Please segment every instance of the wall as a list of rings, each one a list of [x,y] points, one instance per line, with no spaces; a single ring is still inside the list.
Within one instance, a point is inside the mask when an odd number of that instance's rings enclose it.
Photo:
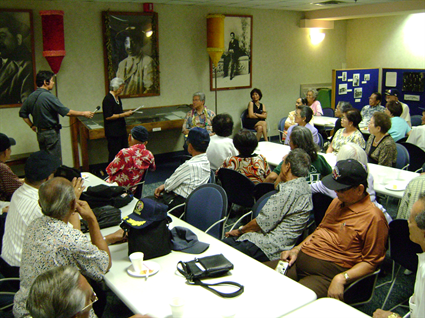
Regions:
[[[192,94],[196,91],[205,91],[208,107],[214,108],[214,93],[209,90],[209,76],[208,55],[206,51],[206,18],[207,13],[242,14],[253,15],[253,86],[263,90],[263,101],[269,113],[268,123],[271,135],[277,135],[277,123],[281,117],[287,116],[299,94],[300,84],[331,82],[331,70],[342,68],[346,61],[346,21],[336,21],[334,30],[326,30],[326,38],[322,43],[315,47],[310,44],[307,30],[298,28],[302,13],[273,10],[260,10],[214,7],[171,5],[154,5],[159,18],[159,43],[161,95],[156,97],[124,99],[124,108],[134,108],[143,104],[147,107],[191,103]],[[66,106],[76,110],[91,110],[100,104],[105,94],[104,87],[104,69],[101,18],[101,12],[105,10],[118,11],[142,11],[142,4],[120,3],[32,1],[20,1],[2,0],[1,8],[33,9],[35,36],[36,70],[49,69],[47,62],[42,56],[42,43],[40,10],[64,10],[65,44],[67,53],[58,76],[59,98]],[[38,150],[36,137],[18,115],[18,108],[12,109],[0,109],[0,131],[14,137],[18,144],[13,147],[14,154]],[[239,116],[250,100],[249,89],[218,91],[218,111],[231,113],[238,129],[240,124]],[[181,150],[183,141],[179,130],[152,133],[149,147],[155,154]],[[90,163],[107,162],[106,141],[95,141],[90,143]],[[72,165],[69,128],[64,128],[62,132],[62,147],[64,164]],[[66,117],[61,124],[69,125]]]

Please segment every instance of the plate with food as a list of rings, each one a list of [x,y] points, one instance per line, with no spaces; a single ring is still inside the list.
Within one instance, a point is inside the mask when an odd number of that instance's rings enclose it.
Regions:
[[[142,270],[140,272],[136,272],[133,267],[133,265],[131,265],[127,268],[127,272],[130,276],[137,277],[143,277],[155,275],[160,269],[160,265],[157,263],[153,261],[144,261]]]
[[[81,173],[81,178],[85,180],[88,179],[89,175],[86,173]]]
[[[405,190],[408,183],[409,182],[404,181],[400,181],[394,180],[396,181],[390,181],[385,187],[386,189],[394,191],[403,191]]]

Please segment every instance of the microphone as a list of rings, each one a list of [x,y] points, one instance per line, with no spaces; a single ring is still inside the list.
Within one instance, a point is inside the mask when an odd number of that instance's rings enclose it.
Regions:
[[[93,113],[95,114],[98,110],[99,111],[101,107],[99,106],[97,106]]]

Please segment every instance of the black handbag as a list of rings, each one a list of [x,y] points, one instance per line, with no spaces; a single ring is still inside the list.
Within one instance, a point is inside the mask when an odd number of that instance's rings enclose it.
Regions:
[[[79,170],[75,168],[66,166],[64,165],[60,165],[62,166],[58,167],[54,174],[55,177],[62,177],[72,182],[73,178],[77,178],[81,177],[81,174]]]
[[[80,199],[84,201],[87,201],[91,208],[103,207],[107,205],[113,206],[117,208],[120,208],[130,203],[133,199],[133,195],[127,193],[124,187],[118,186],[98,185],[96,186],[89,186],[86,191],[81,194]]]
[[[93,210],[94,215],[95,215],[99,225],[100,229],[106,228],[108,227],[115,226],[121,223],[121,210],[112,206],[108,205],[107,206],[95,208]],[[83,220],[81,220],[81,231],[84,233],[88,232],[89,230],[87,221]]]
[[[244,286],[238,283],[230,281],[225,281],[212,284],[208,284],[201,281],[201,279],[219,277],[223,276],[234,268],[233,264],[221,254],[220,254],[199,258],[195,258],[194,260],[187,262],[178,261],[177,269],[186,279],[189,284],[202,286],[203,287],[217,295],[226,298],[232,298],[242,294],[244,290]],[[211,287],[212,286],[219,286],[222,285],[233,285],[239,288],[235,292],[229,293],[223,293]]]

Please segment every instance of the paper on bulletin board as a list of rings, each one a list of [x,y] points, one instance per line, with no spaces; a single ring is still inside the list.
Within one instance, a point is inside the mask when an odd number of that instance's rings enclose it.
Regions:
[[[388,87],[396,87],[397,79],[397,73],[395,72],[387,72],[386,75],[386,79],[385,86]]]
[[[347,94],[347,84],[339,84],[339,95]]]

